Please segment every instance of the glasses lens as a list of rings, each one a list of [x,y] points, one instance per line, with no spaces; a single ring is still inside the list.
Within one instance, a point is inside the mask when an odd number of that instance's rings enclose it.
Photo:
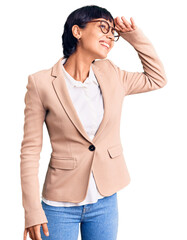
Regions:
[[[114,41],[117,41],[119,38],[119,34],[116,30],[112,29],[112,33],[114,37]]]
[[[109,26],[106,22],[102,21],[101,20],[100,27],[102,29],[103,33],[108,33],[109,29]]]
[[[115,38],[119,36],[118,32],[116,30],[112,30],[112,34],[113,34]]]
[[[110,28],[109,24],[103,21],[101,21],[100,26],[101,29],[103,33],[107,34],[109,31],[109,26]],[[116,30],[112,29],[112,33],[114,37],[114,41],[117,41],[119,38],[119,34]]]

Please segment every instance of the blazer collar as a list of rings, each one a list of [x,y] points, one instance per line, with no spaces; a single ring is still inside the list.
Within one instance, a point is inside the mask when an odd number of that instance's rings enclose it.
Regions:
[[[91,140],[85,130],[79,118],[68,91],[64,77],[64,73],[62,69],[62,59],[64,59],[63,55],[52,68],[52,76],[54,76],[55,77],[52,82],[54,89],[59,100],[66,113],[67,114],[74,125],[83,137],[87,140],[92,143],[95,143],[101,133],[106,126],[107,122],[109,119],[110,108],[110,104],[112,93],[112,87],[111,89],[109,85],[107,85],[107,78],[109,77],[102,73],[102,60],[100,61],[96,61],[91,65],[100,87],[102,93],[104,105],[104,113],[103,118],[95,135],[93,139]]]

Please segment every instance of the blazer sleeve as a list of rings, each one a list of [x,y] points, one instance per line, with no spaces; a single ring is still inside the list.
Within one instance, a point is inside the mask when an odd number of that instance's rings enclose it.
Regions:
[[[165,86],[167,82],[167,80],[165,72],[164,67],[156,52],[154,47],[151,42],[144,34],[142,30],[138,26],[136,29],[130,32],[120,33],[121,37],[130,43],[134,48],[137,52],[143,66],[144,72],[131,72],[121,69],[112,62],[111,60],[107,59],[112,65],[116,71],[118,76],[123,86],[124,90],[124,95],[127,95],[139,93],[146,92],[154,90],[161,88]]]
[[[29,74],[28,78],[27,91],[24,100],[25,104],[24,115],[25,115],[24,122],[24,134],[23,139],[21,145],[21,150],[20,159],[21,157],[20,166],[20,171],[22,194],[22,204],[24,209],[25,217],[25,228],[35,225],[48,222],[42,207],[40,197],[40,192],[38,175],[40,154],[42,146],[43,136],[43,124],[45,117],[45,110],[40,99],[39,95],[37,90],[36,83],[33,76]]]

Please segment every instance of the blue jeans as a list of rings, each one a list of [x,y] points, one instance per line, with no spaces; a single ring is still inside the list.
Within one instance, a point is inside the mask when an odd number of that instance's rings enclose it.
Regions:
[[[117,240],[118,222],[118,211],[117,192],[112,195],[100,199],[95,203],[78,206],[65,207],[61,206],[52,206],[47,204],[42,201],[42,206],[46,215],[48,222],[47,224],[49,232],[49,236],[45,236],[43,232],[42,225],[40,229],[41,235],[42,240],[77,240],[79,233],[79,224],[80,222],[81,240]]]

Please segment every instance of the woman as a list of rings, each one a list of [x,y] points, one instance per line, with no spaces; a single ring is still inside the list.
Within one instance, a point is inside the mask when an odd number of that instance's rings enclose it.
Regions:
[[[120,120],[123,98],[128,95],[155,90],[163,87],[167,82],[163,66],[151,43],[137,26],[131,17],[131,24],[123,17],[113,19],[112,15],[105,9],[94,5],[90,5],[77,9],[69,15],[65,24],[62,39],[64,56],[51,68],[29,75],[25,102],[26,106],[25,112],[24,136],[21,148],[21,181],[23,201],[23,206],[25,210],[25,221],[24,240],[26,239],[28,231],[31,239],[76,240],[78,236],[80,223],[82,239],[87,240],[113,240],[117,239],[118,219],[117,191],[125,187],[131,180],[124,159],[122,146],[120,140]],[[122,70],[106,57],[120,36],[131,44],[137,52],[145,72],[129,72]],[[50,160],[43,188],[41,203],[39,196],[38,166],[42,144],[42,131],[44,121],[48,130],[53,151]]]

